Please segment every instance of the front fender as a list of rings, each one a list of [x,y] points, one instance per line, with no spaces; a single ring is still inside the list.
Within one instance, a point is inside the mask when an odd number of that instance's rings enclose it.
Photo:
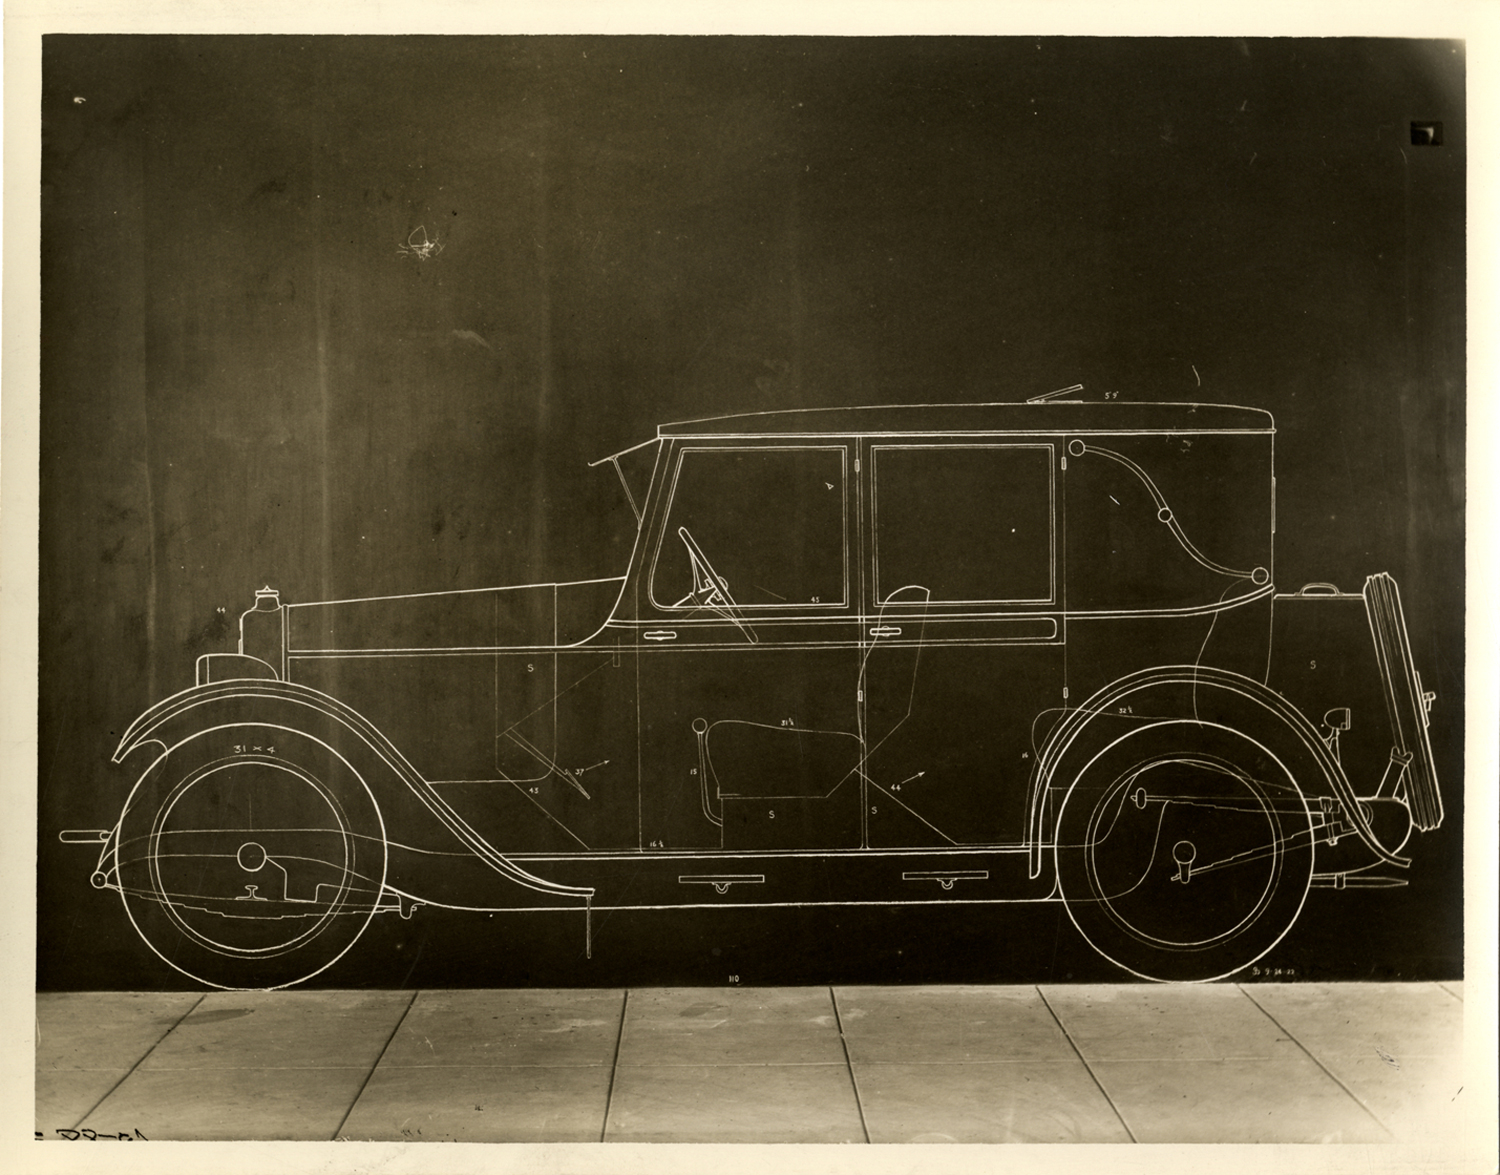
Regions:
[[[1283,697],[1256,680],[1223,669],[1192,665],[1162,667],[1140,671],[1108,685],[1057,723],[1040,754],[1029,785],[1028,822],[1032,877],[1040,876],[1046,846],[1051,843],[1048,794],[1067,787],[1095,754],[1127,728],[1145,721],[1185,718],[1213,722],[1259,737],[1287,763],[1299,785],[1310,798],[1325,794],[1339,800],[1346,819],[1369,851],[1386,864],[1407,868],[1411,860],[1388,851],[1375,835],[1342,768],[1309,719]]]
[[[522,905],[587,903],[594,889],[564,885],[533,876],[501,855],[452,808],[373,724],[338,699],[300,684],[271,680],[234,680],[196,686],[161,701],[137,718],[124,734],[111,759],[118,764],[149,745],[158,748],[158,758],[191,737],[211,729],[245,723],[282,727],[317,737],[337,749],[363,777],[377,803],[388,833],[388,849],[387,888],[420,903],[459,909],[486,910],[509,909]],[[532,892],[519,902],[515,885]]]

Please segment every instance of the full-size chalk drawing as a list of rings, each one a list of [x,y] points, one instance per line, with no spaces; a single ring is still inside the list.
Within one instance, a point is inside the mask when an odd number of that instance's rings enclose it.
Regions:
[[[101,846],[92,884],[118,891],[135,929],[165,962],[211,987],[275,988],[308,980],[343,956],[375,916],[411,917],[423,905],[475,911],[577,907],[583,936],[595,909],[958,903],[1000,920],[1007,902],[1060,901],[1088,943],[1129,973],[1166,982],[1217,979],[1255,963],[1293,927],[1310,887],[1400,886],[1411,833],[1437,828],[1444,814],[1426,729],[1432,701],[1413,662],[1396,582],[1377,570],[1353,591],[1322,583],[1276,588],[1274,423],[1266,411],[1224,405],[1085,402],[1076,387],[1021,403],[788,410],[662,425],[654,439],[609,457],[637,519],[637,539],[623,575],[579,582],[318,602],[286,602],[268,585],[241,618],[237,650],[200,657],[194,686],[156,704],[128,728],[113,758],[142,768],[113,825],[60,835]]]

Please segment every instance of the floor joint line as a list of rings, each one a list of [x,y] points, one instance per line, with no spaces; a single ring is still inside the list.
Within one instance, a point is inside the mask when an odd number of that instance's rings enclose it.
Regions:
[[[1123,1114],[1086,1059],[1038,984],[1035,990],[1080,1062],[1116,1116],[1132,1143],[1140,1143]]]
[[[1384,1123],[1364,1101],[1340,1079],[1288,1029],[1257,1000],[1248,992],[1243,984],[1233,985],[1255,1006],[1325,1074],[1333,1081],[1383,1130],[1394,1139],[1398,1136]]]
[[[177,1029],[184,1020],[196,1010],[206,997],[206,992],[172,1024],[167,1030],[131,1067],[129,1071],[102,1096],[94,1104],[85,1114],[80,1117],[71,1129],[77,1130],[111,1096],[128,1080],[160,1044]]]
[[[629,991],[627,987],[622,995],[619,1026],[611,1065],[604,1112],[600,1135],[600,1143],[606,1141],[609,1117],[611,1111],[613,1091],[616,1079],[623,1036],[623,1032],[628,1004]]]
[[[850,1077],[865,1143],[870,1144],[871,1140],[860,1094],[857,1077],[854,1072],[846,1038],[843,1031],[841,1017],[834,988],[831,984],[828,988],[836,1025],[845,1058],[846,1068]]]
[[[334,1141],[340,1140],[343,1129],[387,1051],[414,1004],[420,993],[419,989],[412,992],[411,998],[395,1024],[356,1094],[332,1135]]]

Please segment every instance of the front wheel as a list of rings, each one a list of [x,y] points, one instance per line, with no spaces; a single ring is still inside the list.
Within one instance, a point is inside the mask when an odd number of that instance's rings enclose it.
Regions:
[[[346,760],[321,740],[278,726],[237,723],[205,732],[176,745],[148,768],[127,803],[116,842],[117,875],[127,914],[145,942],[169,965],[209,986],[233,989],[283,988],[312,977],[341,957],[359,937],[375,911],[384,882],[387,846],[378,809],[362,778]]]
[[[1292,776],[1263,745],[1235,730],[1194,721],[1169,721],[1139,728],[1106,747],[1083,771],[1066,798],[1059,820],[1056,851],[1059,883],[1070,917],[1091,945],[1120,966],[1144,978],[1167,981],[1200,981],[1221,978],[1253,963],[1278,943],[1299,915],[1312,877],[1314,833],[1306,803]]]

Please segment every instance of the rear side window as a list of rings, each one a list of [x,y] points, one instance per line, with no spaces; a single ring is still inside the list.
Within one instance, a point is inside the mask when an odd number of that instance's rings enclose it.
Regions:
[[[1054,599],[1053,450],[1049,445],[895,445],[872,447],[875,542],[875,591],[880,604],[905,587],[924,586],[932,603],[1050,603]]]
[[[748,609],[838,607],[847,605],[847,526],[846,449],[842,446],[684,448],[679,454],[665,527],[657,551],[651,582],[651,596],[656,606],[693,608],[694,571],[689,546],[680,533],[685,530],[739,607]]]

